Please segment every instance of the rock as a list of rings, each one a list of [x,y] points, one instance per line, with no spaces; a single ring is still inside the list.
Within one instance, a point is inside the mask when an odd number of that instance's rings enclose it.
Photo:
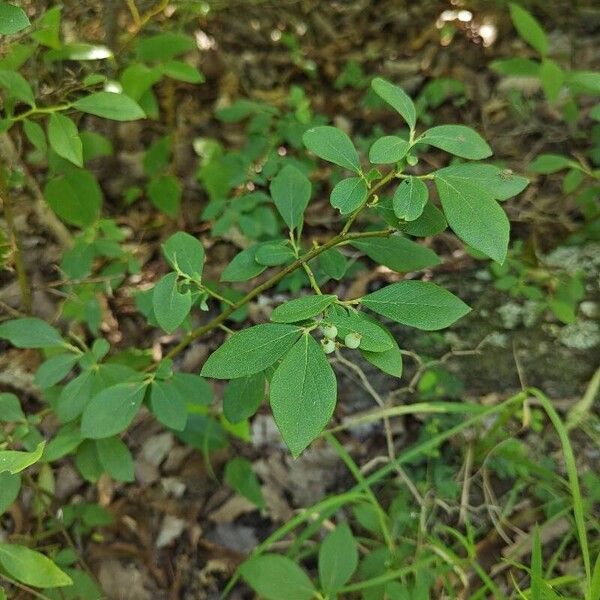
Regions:
[[[141,484],[146,486],[155,483],[159,478],[159,472],[158,468],[142,458],[137,458],[134,463],[134,469],[136,480]]]
[[[144,443],[141,450],[141,457],[148,463],[156,467],[158,467],[163,461],[174,445],[174,439],[172,434],[168,432],[155,435],[147,439]]]
[[[176,498],[181,498],[185,492],[186,486],[180,479],[173,477],[163,477],[161,480],[161,485],[165,493]]]
[[[248,553],[258,545],[258,541],[253,528],[241,525],[237,525],[232,523],[219,524],[205,536],[209,540],[233,551],[245,554]]]
[[[171,515],[166,515],[163,520],[156,542],[156,547],[160,549],[169,545],[181,535],[186,525],[186,521]]]
[[[254,446],[261,446],[263,445],[283,447],[280,433],[272,416],[259,414],[252,420],[252,441]]]
[[[79,489],[83,482],[79,474],[76,470],[73,465],[68,463],[63,465],[57,470],[55,478],[55,488],[54,493],[56,498],[64,502],[71,497],[73,493]]]
[[[98,579],[101,587],[104,593],[107,598],[122,600],[152,600],[153,596],[146,586],[148,577],[146,573],[142,573],[134,563],[124,564],[116,560],[108,560],[101,563],[98,574]]]

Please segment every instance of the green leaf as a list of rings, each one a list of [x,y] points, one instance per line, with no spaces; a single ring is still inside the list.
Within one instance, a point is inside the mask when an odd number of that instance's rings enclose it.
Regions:
[[[375,238],[351,241],[351,244],[377,263],[382,264],[395,271],[403,273],[415,271],[441,264],[441,260],[432,250],[414,242],[400,235],[393,235],[387,238]]]
[[[319,549],[318,561],[319,577],[322,589],[329,595],[333,595],[344,586],[354,573],[358,565],[358,546],[348,525],[342,522],[323,540]]]
[[[516,3],[509,3],[511,18],[515,27],[521,38],[525,41],[542,55],[548,54],[548,40],[545,32],[539,22],[526,10]]]
[[[577,163],[565,156],[552,154],[542,154],[537,156],[529,166],[530,171],[541,174],[551,174],[567,168],[573,167]]]
[[[178,215],[180,207],[182,191],[181,184],[175,176],[171,175],[161,175],[151,179],[147,187],[148,196],[152,203],[160,210],[169,216],[174,218]]]
[[[247,460],[243,458],[234,458],[229,460],[225,468],[224,480],[227,484],[238,493],[246,498],[260,508],[264,508],[265,504],[260,485],[252,469],[251,463]]]
[[[433,146],[460,157],[476,160],[487,158],[492,155],[492,150],[484,139],[473,129],[469,127],[461,125],[443,125],[428,129],[422,135],[417,138],[416,143],[425,143]]]
[[[0,34],[5,35],[12,35],[30,26],[30,22],[26,14],[22,8],[6,2],[0,2]]]
[[[154,85],[161,80],[162,75],[159,69],[155,68],[150,68],[145,65],[137,63],[129,64],[123,71],[120,80],[123,90],[129,97],[139,102],[143,95]],[[145,154],[147,154],[156,142],[154,142]]]
[[[89,440],[84,440],[77,449],[75,457],[75,463],[77,468],[84,479],[89,482],[94,483],[98,481],[98,480],[104,472],[104,468],[100,462],[97,451],[96,443]]]
[[[596,95],[600,94],[600,73],[596,71],[571,71],[568,77],[568,83],[572,92],[579,94],[592,94]]]
[[[398,162],[405,157],[411,145],[405,139],[391,135],[380,138],[374,142],[369,151],[369,159],[372,164],[390,164]]]
[[[315,154],[321,158],[342,167],[357,173],[361,173],[360,160],[358,154],[351,140],[346,133],[336,127],[328,126],[320,126],[309,129],[304,133],[303,138],[304,145]]]
[[[545,95],[549,102],[553,103],[558,100],[565,78],[564,72],[559,65],[550,59],[544,58],[539,71],[539,75]]]
[[[189,51],[194,50],[195,46],[194,40],[191,36],[176,32],[166,32],[142,38],[137,42],[136,51],[138,58],[143,61],[165,61]]]
[[[0,70],[0,87],[6,90],[9,97],[22,101],[32,107],[35,107],[35,100],[32,89],[28,82],[16,71]]]
[[[6,339],[14,346],[18,348],[41,348],[63,346],[65,343],[59,332],[53,327],[41,319],[30,317],[26,317],[3,322],[0,326],[0,338]]]
[[[21,479],[20,475],[7,472],[2,472],[0,475],[0,516],[2,516],[10,506],[14,503],[17,498],[21,488]]]
[[[34,451],[29,452],[9,450],[0,450],[0,473],[6,471],[12,474],[15,474],[20,472],[39,461],[44,450],[45,442],[40,442]]]
[[[83,145],[83,154],[84,162],[100,157],[107,157],[113,155],[114,151],[111,141],[106,137],[100,133],[89,131],[83,131],[79,134]]]
[[[388,318],[393,321],[423,330],[429,331],[446,328],[465,315],[471,310],[465,303],[450,292],[430,282],[407,280],[387,286],[362,298],[362,304],[374,312]]]
[[[138,382],[121,383],[105,389],[91,399],[84,410],[81,423],[81,433],[84,438],[99,439],[113,436],[119,434],[127,428],[137,413],[143,399],[146,387]]]
[[[322,349],[311,335],[304,334],[285,356],[273,375],[270,384],[270,402],[274,418],[284,441],[294,457],[298,456],[322,431],[331,418],[336,405],[337,383],[332,369]]]
[[[336,280],[342,279],[346,272],[348,264],[345,257],[337,248],[332,248],[319,255],[319,264],[323,272],[329,277]]]
[[[234,379],[229,382],[225,388],[223,394],[223,414],[230,423],[235,424],[240,423],[254,415],[263,401],[265,392],[265,379],[263,373],[258,373],[250,376]]]
[[[200,71],[191,65],[182,61],[174,60],[170,60],[159,66],[160,71],[169,77],[178,81],[195,84],[204,82],[206,80]]]
[[[289,229],[299,227],[302,222],[304,213],[309,202],[312,190],[312,185],[308,178],[294,166],[286,164],[272,180],[270,186],[270,194],[280,214]]]
[[[64,423],[68,423],[81,415],[85,407],[89,401],[92,390],[93,376],[91,371],[85,371],[73,379],[63,388],[55,404],[55,411],[60,421]]]
[[[271,316],[272,321],[280,323],[292,323],[309,319],[316,316],[322,312],[338,298],[334,295],[312,295],[294,299],[284,303],[275,308]]]
[[[37,21],[35,30],[30,33],[32,38],[41,44],[50,48],[57,48],[61,45],[60,38],[61,5],[56,7],[46,10]]]
[[[25,134],[30,142],[38,151],[44,155],[46,155],[48,149],[44,130],[37,122],[25,119],[23,121],[23,127]]]
[[[536,523],[534,527],[533,536],[531,555],[531,572],[530,595],[531,600],[543,600],[545,595],[542,591],[542,586],[544,582],[544,577],[542,559],[542,548],[539,528]]]
[[[204,379],[197,375],[189,373],[174,373],[172,380],[180,395],[188,406],[210,406],[213,400],[214,393],[211,385]]]
[[[335,185],[331,193],[330,201],[333,207],[338,209],[342,215],[350,214],[361,206],[367,198],[368,192],[367,185],[363,178],[353,177],[343,179]]]
[[[396,341],[389,333],[390,339],[393,344],[393,347],[387,350],[380,352],[372,352],[364,350],[359,347],[359,350],[365,359],[383,372],[398,378],[402,377],[403,367],[403,361],[401,351]]]
[[[398,226],[401,231],[407,234],[418,237],[429,237],[437,235],[446,229],[447,223],[444,215],[432,202],[427,202],[424,208],[422,215],[415,220]]]
[[[504,211],[493,197],[491,193],[487,193],[482,189],[468,180],[459,180],[445,173],[437,171],[435,175],[435,181],[446,218],[450,226],[459,238],[477,250],[501,264],[506,258],[510,233],[510,224]]]
[[[436,171],[435,176],[441,176],[452,181],[456,187],[465,186],[470,187],[475,186],[481,190],[483,194],[488,195],[499,201],[504,201],[517,195],[525,189],[529,182],[527,178],[516,175],[509,169],[502,169],[492,165],[477,163],[465,163],[450,166]]]
[[[491,69],[502,75],[506,75],[530,77],[538,77],[540,65],[538,62],[529,59],[517,57],[494,60],[490,65]]]
[[[371,318],[357,311],[352,310],[347,313],[344,311],[330,311],[324,320],[336,326],[338,330],[338,337],[343,341],[349,333],[357,333],[361,335],[359,349],[374,352],[382,352],[393,348],[393,342],[388,332],[380,325]]]
[[[407,221],[413,221],[419,218],[423,212],[429,196],[427,185],[419,178],[410,176],[402,181],[396,189],[392,200],[394,212],[398,218]]]
[[[25,414],[24,416],[18,397],[15,394],[9,393],[0,393],[0,422],[26,422]]]
[[[414,130],[416,123],[416,109],[414,104],[410,97],[400,87],[393,84],[382,78],[376,78],[371,81],[371,86],[375,93],[398,112],[408,124],[411,130]]]
[[[80,444],[82,440],[78,423],[74,422],[61,427],[58,433],[46,444],[41,460],[47,463],[53,462],[61,458],[74,451]]]
[[[177,232],[168,238],[166,242],[162,245],[162,252],[170,266],[175,270],[184,274],[196,281],[200,282],[205,258],[204,248],[198,239],[187,233],[183,232]]]
[[[27,547],[11,543],[0,543],[0,564],[8,575],[20,582],[32,586],[42,588],[51,588],[72,585],[72,579],[60,569],[48,558],[44,555]]]
[[[77,355],[64,353],[54,356],[42,363],[35,374],[34,381],[40,388],[45,389],[57,384],[67,376],[78,359]]]
[[[237,254],[227,266],[222,273],[220,280],[223,282],[237,282],[246,281],[260,275],[267,267],[256,262],[255,258],[258,250],[262,244],[255,244]]]
[[[131,121],[145,118],[146,116],[141,107],[131,98],[124,94],[115,93],[100,91],[81,98],[72,103],[74,107],[83,112],[108,119],[120,121]]]
[[[158,323],[165,332],[170,333],[176,330],[181,324],[190,312],[192,301],[190,289],[183,293],[179,293],[177,282],[178,277],[176,273],[171,272],[161,278],[154,288],[152,298],[154,313]]]
[[[144,154],[143,161],[143,166],[145,174],[149,176],[155,175],[164,170],[168,167],[171,158],[172,150],[172,139],[170,135],[166,135],[159,138],[151,144]]]
[[[299,327],[286,324],[260,324],[235,333],[219,348],[208,358],[201,371],[202,376],[220,379],[231,379],[248,376],[263,371],[272,365],[290,349],[299,337],[302,331]]]
[[[276,554],[264,554],[252,558],[243,563],[240,568],[240,574],[252,589],[264,600],[312,600],[315,595],[315,587],[307,575],[297,564],[287,557]]]
[[[61,219],[70,224],[80,227],[86,227],[91,225],[99,218],[103,200],[102,191],[95,177],[88,170],[71,168],[64,174],[49,180],[44,189],[44,197],[52,209]]]
[[[119,438],[115,436],[97,440],[95,441],[98,457],[100,462],[108,474],[117,481],[129,482],[134,481],[134,465],[132,456],[126,444]]]
[[[153,413],[160,422],[167,427],[179,431],[184,430],[187,422],[187,409],[185,401],[180,394],[177,386],[169,381],[154,381],[151,386],[150,399],[150,407]]]
[[[255,254],[255,261],[261,265],[270,266],[280,265],[295,260],[295,255],[287,240],[282,240],[280,241],[267,242],[260,245]]]
[[[50,115],[47,126],[49,143],[53,150],[60,156],[80,167],[83,167],[83,153],[82,144],[77,127],[71,119],[59,113],[55,112]]]

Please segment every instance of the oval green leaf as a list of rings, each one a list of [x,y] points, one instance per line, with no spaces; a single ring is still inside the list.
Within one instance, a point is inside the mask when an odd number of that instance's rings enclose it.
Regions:
[[[72,585],[72,581],[69,576],[56,566],[56,564],[44,555],[27,547],[11,543],[0,543],[0,564],[9,576],[24,584],[41,588],[52,588]]]
[[[101,91],[83,97],[77,100],[73,103],[74,107],[83,112],[108,119],[120,121],[131,121],[145,118],[146,116],[141,107],[131,98],[124,94]]]
[[[350,214],[361,206],[367,198],[368,192],[367,185],[363,178],[355,177],[344,179],[337,183],[331,192],[330,201],[333,207],[338,209],[342,215]]]
[[[309,202],[312,190],[312,185],[308,178],[294,166],[286,164],[272,180],[270,186],[270,190],[271,196],[280,214],[287,226],[291,229],[299,226],[302,222],[304,212]]]
[[[416,123],[416,108],[411,98],[400,87],[393,84],[382,78],[376,78],[371,81],[371,86],[375,93],[398,112],[402,116],[409,126],[411,130],[414,130]]]
[[[334,373],[322,349],[311,335],[305,333],[285,356],[273,375],[270,386],[270,402],[274,418],[285,443],[294,457],[298,456],[322,431],[331,418],[336,404],[337,385]]]
[[[484,139],[473,129],[469,127],[461,125],[442,125],[427,130],[417,139],[415,143],[425,143],[433,146],[460,157],[476,160],[487,158],[492,155],[492,150]]]
[[[371,147],[369,153],[369,159],[372,164],[391,164],[399,161],[405,157],[411,145],[401,137],[393,136],[385,136],[375,141]]]
[[[188,315],[192,305],[191,292],[188,290],[184,293],[179,292],[177,284],[177,274],[173,272],[162,277],[155,287],[153,291],[152,299],[154,312],[158,323],[167,333],[171,333],[177,329]]]
[[[423,330],[429,331],[442,329],[449,326],[472,310],[463,301],[447,290],[429,282],[416,281],[408,280],[393,284],[367,295],[362,300],[362,304],[371,310],[393,321]]]
[[[81,433],[84,438],[99,439],[113,436],[119,434],[127,428],[137,413],[143,399],[145,391],[145,385],[138,383],[121,383],[103,390],[91,399],[84,410],[81,423]]]
[[[398,218],[409,222],[418,219],[421,215],[427,203],[429,194],[427,186],[422,180],[417,177],[409,176],[400,183],[396,189],[392,201],[393,209],[395,214]]]
[[[320,126],[309,129],[304,133],[303,138],[304,145],[315,154],[321,158],[342,167],[360,174],[361,169],[359,156],[351,140],[346,133],[336,127],[328,126]]]
[[[321,313],[326,308],[332,304],[337,298],[335,295],[312,295],[291,300],[282,304],[275,308],[271,316],[272,321],[280,323],[292,323],[312,318]]]
[[[296,326],[284,324],[260,324],[235,333],[219,348],[209,357],[202,369],[202,376],[220,379],[231,379],[248,376],[263,371],[272,365],[292,347],[300,335],[302,330]]]

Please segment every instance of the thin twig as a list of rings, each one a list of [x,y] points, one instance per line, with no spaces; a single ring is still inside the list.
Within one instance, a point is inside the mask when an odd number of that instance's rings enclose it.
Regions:
[[[348,240],[376,237],[387,237],[391,235],[393,229],[386,229],[377,231],[354,233],[341,233],[322,245],[311,249],[292,263],[278,272],[261,284],[257,286],[238,301],[228,307],[216,317],[207,323],[191,331],[173,348],[166,354],[166,358],[174,358],[186,348],[195,340],[220,326],[235,311],[278,283],[287,275],[301,267],[305,263],[318,256],[325,251]]]
[[[18,588],[30,594],[34,597],[38,598],[42,600],[50,600],[49,597],[33,589],[26,585],[21,583],[2,573],[0,573],[0,579],[4,580]]]

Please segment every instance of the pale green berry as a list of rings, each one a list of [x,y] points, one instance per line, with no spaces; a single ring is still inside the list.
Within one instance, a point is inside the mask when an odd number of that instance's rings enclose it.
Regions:
[[[416,156],[412,154],[408,154],[406,158],[406,162],[411,166],[415,166],[418,162],[420,160]]]
[[[351,349],[355,349],[359,347],[361,340],[362,336],[358,333],[349,333],[345,338],[344,342],[346,347]]]
[[[323,335],[331,340],[335,339],[338,333],[337,327],[334,325],[327,324],[329,325],[323,325],[322,328]]]
[[[323,350],[326,354],[330,354],[334,352],[335,350],[335,342],[331,339],[325,338],[321,340],[321,343]]]

